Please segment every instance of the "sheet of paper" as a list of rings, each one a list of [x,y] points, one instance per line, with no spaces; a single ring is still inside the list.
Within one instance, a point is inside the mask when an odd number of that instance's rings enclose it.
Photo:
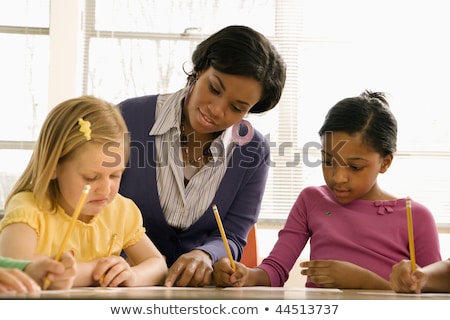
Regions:
[[[381,291],[383,292],[377,291],[364,291],[362,292],[357,292],[358,294],[373,295],[395,296],[402,296],[410,298],[421,297],[441,297],[450,298],[450,293],[446,294],[447,293],[426,293],[416,294],[410,293],[412,294],[406,293],[398,293],[392,292],[386,291],[388,292]]]
[[[295,291],[314,292],[341,292],[343,291],[339,289],[329,288],[317,288],[295,287],[275,287],[259,286],[256,286],[252,287],[227,287],[222,289],[225,290],[247,290],[268,291]]]

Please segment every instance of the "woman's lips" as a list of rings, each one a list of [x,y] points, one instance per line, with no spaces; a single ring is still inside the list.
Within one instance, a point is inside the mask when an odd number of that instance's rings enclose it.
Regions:
[[[198,115],[198,121],[200,124],[202,126],[206,128],[210,129],[216,126],[215,122],[209,117],[203,113],[199,110]]]

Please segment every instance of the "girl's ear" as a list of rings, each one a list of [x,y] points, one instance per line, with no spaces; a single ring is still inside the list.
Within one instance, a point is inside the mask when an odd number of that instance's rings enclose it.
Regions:
[[[56,170],[56,168],[53,172],[51,177],[50,180],[53,180],[57,178]]]
[[[383,158],[381,167],[379,172],[381,173],[385,173],[387,171],[391,164],[393,160],[393,156],[391,153]]]

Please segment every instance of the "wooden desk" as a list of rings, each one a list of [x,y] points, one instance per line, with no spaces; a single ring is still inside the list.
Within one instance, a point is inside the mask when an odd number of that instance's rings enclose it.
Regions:
[[[173,319],[198,320],[223,319],[250,320],[270,317],[282,320],[304,318],[343,320],[357,320],[367,316],[372,319],[401,319],[409,316],[413,319],[429,318],[431,311],[435,314],[447,314],[450,294],[396,294],[390,291],[340,290],[297,288],[270,288],[264,287],[242,288],[181,288],[145,287],[143,288],[76,288],[65,291],[44,291],[37,297],[24,297],[0,296],[0,315],[20,314],[20,318],[29,319],[44,314],[46,320],[60,320],[67,317],[71,319],[125,319],[143,319],[143,315],[150,319]]]
[[[87,299],[92,300],[99,299],[136,300],[409,300],[446,299],[450,300],[450,294],[397,294],[391,291],[363,290],[313,289],[315,288],[280,288],[258,287],[236,288],[217,288],[213,287],[197,288],[177,288],[155,287],[119,288],[74,288],[70,290],[56,291],[51,290],[47,291],[42,291],[39,296],[34,296],[26,297],[22,296],[0,295],[0,299]]]

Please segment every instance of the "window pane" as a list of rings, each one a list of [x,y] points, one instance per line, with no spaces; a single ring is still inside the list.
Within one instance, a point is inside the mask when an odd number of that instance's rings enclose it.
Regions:
[[[444,111],[449,108],[446,96],[449,85],[450,63],[450,51],[448,31],[450,27],[450,22],[445,11],[446,1],[437,0],[425,1],[403,1],[378,0],[369,5],[367,1],[353,0],[305,0],[303,10],[302,39],[300,57],[301,69],[300,86],[301,90],[300,103],[301,109],[299,123],[301,130],[299,138],[304,142],[316,138],[316,133],[328,108],[344,97],[358,94],[365,89],[388,92],[391,107],[399,122],[398,150],[408,150],[432,152],[437,151],[445,152],[450,151],[450,132],[447,125],[450,121],[450,114]]]
[[[0,150],[0,210],[4,209],[4,203],[11,189],[25,168],[30,158],[32,151],[30,150]]]
[[[163,2],[159,1],[97,0],[95,4],[95,29],[91,34],[89,51],[86,55],[89,59],[89,68],[86,88],[87,93],[97,95],[116,102],[131,96],[154,93],[174,92],[186,84],[186,75],[183,70],[191,71],[190,58],[200,38],[188,38],[180,35],[187,28],[200,28],[196,30],[188,30],[189,33],[196,34],[202,38],[228,24],[247,24],[268,35],[274,34],[275,26],[275,0],[269,0],[241,1],[243,0],[195,1],[176,0]],[[95,31],[113,31],[110,35],[102,38],[101,33]],[[164,33],[168,35],[166,39],[156,33]],[[125,32],[116,37],[115,32]],[[174,35],[176,40],[170,40]],[[147,33],[144,37],[141,32]]]
[[[390,168],[386,174],[380,175],[379,180],[382,186],[385,186],[389,192],[399,197],[411,196],[415,200],[419,201],[431,210],[435,218],[438,223],[450,225],[450,203],[448,181],[450,181],[450,170],[446,170],[450,162],[449,157],[444,157],[437,155],[400,155],[395,156]]]
[[[442,96],[449,84],[447,80],[450,73],[450,61],[444,57],[450,56],[450,48],[440,48],[439,44],[432,45],[422,44],[428,48],[433,48],[435,61],[431,59],[418,63],[421,47],[416,48],[406,45],[393,51],[382,48],[375,49],[360,43],[353,44],[345,43],[304,43],[301,51],[302,61],[300,106],[301,110],[299,120],[300,134],[299,138],[303,144],[312,140],[317,140],[317,133],[328,109],[342,98],[357,95],[366,89],[387,92],[392,111],[397,118],[399,127],[398,142],[398,150],[421,151],[450,151],[450,132],[447,125],[450,121],[450,113],[444,112],[448,107],[448,101]],[[434,85],[429,86],[432,80]]]
[[[118,103],[126,98],[153,93],[172,92],[181,88],[185,85],[187,77],[182,68],[197,42],[185,41],[157,40],[123,39],[107,38],[103,39],[93,38],[90,45],[88,92],[95,95],[105,97],[114,102]]]
[[[0,25],[7,26],[21,26],[36,27],[49,28],[49,0],[0,0]]]
[[[269,36],[273,34],[275,18],[273,14],[275,10],[275,0],[255,0],[251,1],[235,0],[218,0],[214,1],[204,0],[193,0],[189,1],[183,0],[162,1],[158,0],[151,1],[145,0],[96,0],[96,30],[166,33],[181,34],[186,28],[199,27],[202,34],[209,34],[226,25],[235,24],[246,24],[254,27]]]
[[[0,47],[9,49],[2,51],[2,59],[0,59],[0,87],[3,88],[2,93],[2,101],[3,105],[0,109],[0,140],[35,140],[39,132],[40,126],[48,111],[47,103],[48,95],[48,36],[33,35],[3,34],[0,33]]]

